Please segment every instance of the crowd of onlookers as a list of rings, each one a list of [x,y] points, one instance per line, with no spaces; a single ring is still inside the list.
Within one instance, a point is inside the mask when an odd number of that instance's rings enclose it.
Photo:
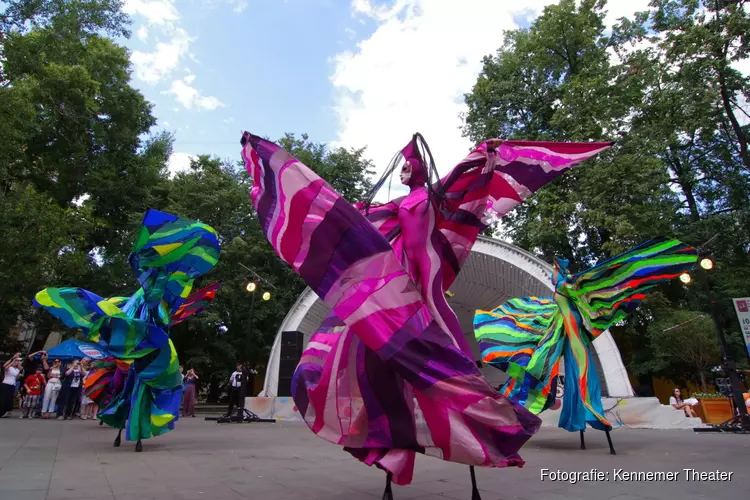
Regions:
[[[72,360],[55,358],[50,361],[47,351],[41,350],[24,356],[20,353],[16,353],[2,365],[2,384],[0,384],[0,418],[10,418],[16,409],[20,410],[18,418],[65,419],[80,418],[84,420],[97,419],[98,405],[84,394],[86,379],[94,368],[93,361],[86,357]],[[185,372],[183,366],[179,366],[183,387],[180,416],[185,417],[195,417],[199,377],[194,369],[190,368]],[[239,401],[243,375],[246,371],[249,378],[248,384],[252,387],[256,369],[243,370],[243,364],[237,364],[236,370],[229,378],[228,390],[231,413]]]
[[[0,417],[5,418],[11,416],[11,412],[18,407],[21,411],[20,418],[55,418],[70,419],[76,417],[83,419],[96,419],[97,405],[83,394],[84,381],[91,368],[91,362],[87,357],[80,360],[74,360],[64,363],[58,358],[49,365],[47,351],[38,351],[30,354],[24,359],[21,353],[17,353],[3,365],[3,379],[0,385]]]
[[[84,420],[97,418],[98,408],[95,402],[86,396],[83,392],[85,380],[92,368],[92,361],[86,358],[64,362],[55,358],[50,365],[46,351],[38,351],[23,357],[19,352],[3,364],[3,379],[0,385],[0,418],[8,418],[16,408],[20,410],[19,418],[68,419],[79,417]],[[183,382],[182,416],[195,417],[196,385],[199,378],[194,369],[190,368],[187,373],[183,373],[183,367],[180,366]]]

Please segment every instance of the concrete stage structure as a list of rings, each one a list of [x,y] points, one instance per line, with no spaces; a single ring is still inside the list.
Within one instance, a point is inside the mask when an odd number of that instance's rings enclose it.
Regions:
[[[454,295],[447,300],[458,316],[462,330],[474,353],[476,361],[480,359],[479,349],[473,333],[473,316],[476,309],[491,309],[512,298],[526,296],[551,296],[553,292],[551,276],[553,270],[550,265],[527,252],[506,242],[481,236],[477,241],[450,291]],[[290,397],[290,374],[280,377],[282,343],[282,332],[298,332],[305,346],[330,310],[309,287],[302,293],[281,324],[272,347],[267,365],[263,389],[257,398],[249,398],[248,408],[266,418],[294,419],[300,417]],[[634,392],[618,349],[608,330],[594,341],[596,367],[600,377],[602,393],[607,409],[620,398],[633,398],[629,405],[629,411],[644,404],[651,409],[661,406],[656,398],[634,398]],[[501,385],[508,378],[502,371],[490,366],[482,366],[481,371],[494,387]],[[681,420],[670,407],[662,407],[670,413],[665,415],[668,421]],[[556,411],[551,413],[545,422],[557,415]],[[690,419],[690,426],[695,426],[695,419]],[[622,402],[618,408],[624,409]],[[281,377],[284,385],[280,386]],[[640,402],[634,400],[649,400]]]

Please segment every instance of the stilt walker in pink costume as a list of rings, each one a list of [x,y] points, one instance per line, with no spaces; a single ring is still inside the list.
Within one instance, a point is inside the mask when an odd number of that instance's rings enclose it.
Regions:
[[[333,311],[309,341],[292,382],[294,399],[309,428],[319,436],[341,446],[364,463],[381,467],[388,475],[383,499],[392,499],[391,481],[403,485],[411,483],[416,452],[471,466],[473,500],[480,499],[474,476],[473,466],[498,467],[523,466],[518,450],[540,428],[540,418],[497,393],[481,375],[458,321],[445,296],[469,254],[473,243],[492,217],[501,216],[543,186],[576,165],[611,146],[607,143],[552,143],[488,140],[475,149],[444,178],[439,181],[430,151],[419,133],[399,153],[365,202],[352,206],[312,171],[279,146],[246,132],[242,138],[242,153],[253,182],[250,194],[263,230],[279,256],[294,269]],[[378,206],[370,202],[387,178],[399,167],[402,183],[411,187],[408,195]]]

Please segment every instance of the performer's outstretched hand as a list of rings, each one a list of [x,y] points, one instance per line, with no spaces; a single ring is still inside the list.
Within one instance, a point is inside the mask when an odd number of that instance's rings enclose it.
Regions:
[[[490,139],[485,142],[487,142],[487,146],[489,150],[494,150],[505,142],[503,139]]]

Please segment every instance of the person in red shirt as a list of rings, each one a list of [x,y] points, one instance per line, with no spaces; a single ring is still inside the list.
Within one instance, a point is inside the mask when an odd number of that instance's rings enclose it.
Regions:
[[[35,373],[27,377],[24,383],[24,387],[26,391],[23,402],[23,414],[22,418],[29,418],[30,413],[35,410],[39,403],[44,386],[46,382],[44,375],[42,373],[42,366],[37,366]]]

